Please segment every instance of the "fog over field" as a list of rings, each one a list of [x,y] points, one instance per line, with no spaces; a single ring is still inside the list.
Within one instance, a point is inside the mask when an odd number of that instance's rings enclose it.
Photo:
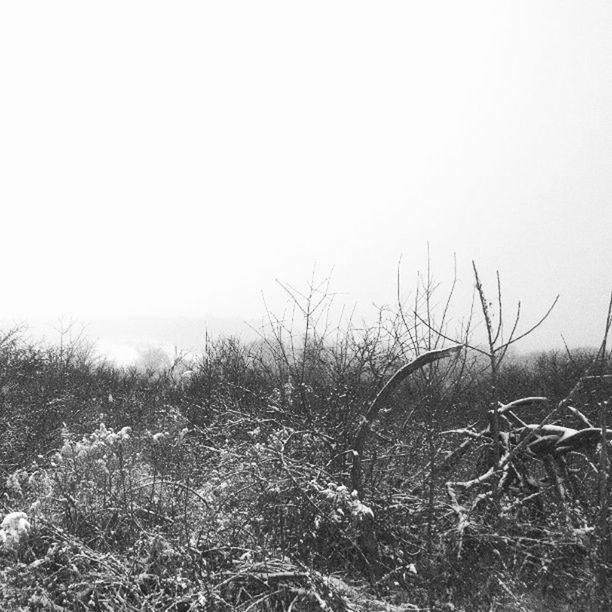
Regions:
[[[35,341],[43,339],[48,343],[57,344],[63,335],[65,341],[82,341],[93,349],[94,353],[119,365],[132,365],[137,363],[142,356],[152,349],[162,349],[171,360],[180,355],[189,355],[200,354],[204,350],[207,333],[211,339],[226,336],[236,337],[247,342],[257,339],[257,321],[249,322],[238,318],[194,317],[114,316],[78,320],[65,318],[54,320],[34,319],[23,325],[25,335]],[[7,319],[1,322],[5,329],[18,325],[19,321]]]
[[[455,318],[465,317],[473,284],[471,261],[477,261],[486,288],[495,291],[495,270],[500,270],[508,310],[521,298],[525,324],[538,319],[558,293],[562,297],[548,322],[521,348],[528,350],[562,346],[561,333],[570,346],[594,345],[600,340],[612,271],[612,78],[612,12],[609,2],[470,2],[310,3],[300,6],[280,2],[167,4],[109,1],[95,7],[76,2],[8,4],[0,12],[0,73],[4,92],[0,100],[0,197],[2,216],[2,319],[51,326],[61,317],[84,324],[101,348],[125,361],[141,343],[188,348],[198,344],[205,327],[232,334],[265,315],[262,291],[272,312],[282,312],[287,298],[274,279],[304,289],[316,264],[318,279],[332,273],[331,291],[369,322],[378,306],[395,302],[398,261],[406,298],[415,287],[417,270],[425,270],[429,243],[433,275],[448,288],[456,252],[460,282]]]

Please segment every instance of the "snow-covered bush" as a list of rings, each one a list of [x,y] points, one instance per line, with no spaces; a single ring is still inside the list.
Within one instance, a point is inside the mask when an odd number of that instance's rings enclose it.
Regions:
[[[0,526],[0,543],[6,548],[12,548],[18,546],[22,540],[26,537],[31,527],[28,517],[24,512],[12,512],[5,515]]]

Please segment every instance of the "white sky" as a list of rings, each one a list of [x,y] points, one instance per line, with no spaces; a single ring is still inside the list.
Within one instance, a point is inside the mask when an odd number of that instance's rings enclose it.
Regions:
[[[0,4],[0,252],[2,275],[1,317],[33,317],[127,315],[259,317],[262,313],[261,290],[276,308],[282,303],[274,278],[303,286],[315,265],[324,273],[334,266],[333,285],[350,303],[392,302],[397,261],[402,254],[406,289],[426,262],[426,243],[430,242],[435,274],[445,279],[456,251],[461,279],[470,287],[470,262],[475,257],[490,288],[499,268],[510,303],[522,297],[527,318],[536,317],[559,292],[562,302],[535,344],[558,345],[562,332],[572,345],[598,342],[612,280],[612,4],[608,0],[481,2],[263,2],[143,2],[106,0],[102,2],[8,2]]]

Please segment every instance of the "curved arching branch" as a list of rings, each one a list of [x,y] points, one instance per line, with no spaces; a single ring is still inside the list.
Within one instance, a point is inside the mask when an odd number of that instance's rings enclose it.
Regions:
[[[411,362],[403,366],[395,372],[378,393],[370,405],[359,426],[353,442],[352,480],[352,488],[360,493],[362,488],[362,460],[365,444],[380,410],[393,392],[407,377],[425,366],[458,352],[465,347],[462,343],[447,348],[434,350],[424,353]]]

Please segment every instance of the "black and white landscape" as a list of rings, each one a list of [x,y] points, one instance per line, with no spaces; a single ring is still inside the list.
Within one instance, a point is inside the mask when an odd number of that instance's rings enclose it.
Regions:
[[[612,4],[603,1],[427,2],[157,2],[109,0],[99,4],[62,1],[3,3],[0,16],[0,611],[303,611],[331,610],[584,611],[612,609],[610,451],[612,246]]]

